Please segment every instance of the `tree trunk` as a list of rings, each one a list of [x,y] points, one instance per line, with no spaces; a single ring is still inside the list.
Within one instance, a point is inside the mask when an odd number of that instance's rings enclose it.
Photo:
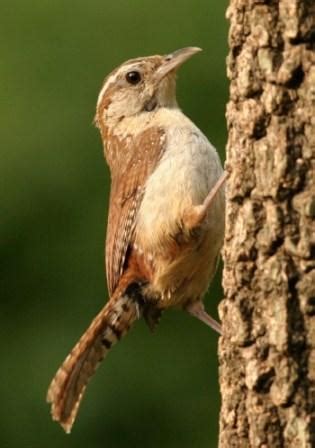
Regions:
[[[231,0],[228,12],[230,21],[228,75],[231,81],[230,96],[227,112],[229,136],[227,148],[227,167],[231,174],[227,184],[227,201],[224,281],[225,297],[219,310],[224,328],[219,348],[222,403],[220,422],[220,448],[252,447],[271,448],[315,447],[315,195],[314,185],[315,171],[315,0]]]

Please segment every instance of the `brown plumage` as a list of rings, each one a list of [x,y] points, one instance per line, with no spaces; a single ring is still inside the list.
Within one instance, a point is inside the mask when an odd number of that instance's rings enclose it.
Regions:
[[[110,300],[93,321],[57,372],[48,390],[47,399],[51,404],[52,417],[61,424],[66,431],[70,432],[88,381],[113,344],[124,335],[135,320],[142,314],[151,328],[155,326],[163,310],[173,306],[180,306],[220,332],[220,326],[203,309],[202,298],[214,274],[223,237],[224,223],[224,193],[221,187],[224,180],[223,172],[217,153],[201,132],[178,108],[175,93],[175,74],[178,67],[200,49],[188,47],[166,56],[154,56],[130,60],[120,66],[106,78],[98,99],[95,121],[103,140],[105,157],[111,171],[111,191],[106,243],[106,270]]]
[[[163,143],[164,135],[163,130],[156,128],[152,128],[141,133],[137,137],[127,144],[126,139],[107,138],[107,151],[114,153],[116,147],[123,152],[126,159],[124,163],[123,169],[117,170],[112,177],[111,186],[109,216],[108,221],[106,243],[106,263],[107,283],[110,295],[116,288],[123,271],[127,250],[134,242],[134,231],[137,213],[144,193],[145,181],[154,169],[163,153]],[[113,145],[115,149],[111,149]]]
[[[136,293],[130,289],[129,293],[124,295],[119,294],[113,295],[111,299],[95,318],[89,327],[67,357],[57,372],[49,387],[47,395],[47,401],[52,404],[51,411],[53,419],[59,421],[66,432],[70,432],[73,423],[77,414],[80,402],[84,393],[87,383],[112,346],[127,332],[131,325],[139,316],[139,310],[137,302]]]

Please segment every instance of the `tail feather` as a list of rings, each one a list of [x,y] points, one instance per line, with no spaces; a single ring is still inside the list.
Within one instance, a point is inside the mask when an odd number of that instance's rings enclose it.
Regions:
[[[51,413],[54,420],[58,421],[67,433],[70,432],[78,411],[80,403],[89,380],[112,346],[127,332],[131,325],[139,316],[139,309],[135,299],[126,294],[120,296],[116,299],[113,297],[93,320],[89,327],[72,350],[58,370],[49,387],[47,395],[47,400],[51,405]]]

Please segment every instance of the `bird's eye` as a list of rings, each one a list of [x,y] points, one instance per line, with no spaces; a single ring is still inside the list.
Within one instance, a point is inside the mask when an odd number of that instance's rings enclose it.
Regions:
[[[127,82],[134,85],[138,84],[141,80],[141,76],[139,72],[137,71],[131,71],[126,74],[126,78]]]

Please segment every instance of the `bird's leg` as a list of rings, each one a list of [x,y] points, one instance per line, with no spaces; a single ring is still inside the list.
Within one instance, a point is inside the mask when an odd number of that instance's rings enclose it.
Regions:
[[[225,182],[228,176],[228,174],[225,170],[214,186],[210,191],[207,196],[204,202],[201,206],[200,211],[200,218],[202,221],[206,215],[216,195],[222,186]]]
[[[203,303],[199,300],[198,301],[192,302],[188,304],[185,308],[186,311],[209,326],[214,330],[221,335],[222,334],[221,325],[205,311]]]
[[[207,215],[209,209],[215,197],[222,186],[228,177],[228,174],[225,170],[222,175],[218,180],[214,186],[209,192],[203,203],[200,205],[194,206],[189,210],[185,214],[184,219],[184,225],[190,229],[193,229],[199,226],[203,221]]]
[[[148,325],[149,329],[153,332],[159,323],[162,315],[163,310],[158,308],[152,304],[145,303],[143,307],[143,316],[147,325]]]

